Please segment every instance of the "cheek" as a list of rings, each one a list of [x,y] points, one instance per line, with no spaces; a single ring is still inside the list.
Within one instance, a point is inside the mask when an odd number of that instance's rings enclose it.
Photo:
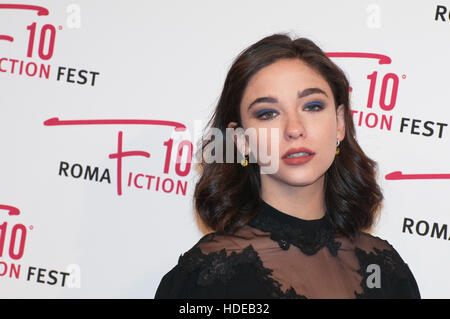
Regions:
[[[319,139],[323,141],[329,141],[331,144],[336,138],[337,140],[336,135],[337,125],[336,118],[333,116],[328,116],[323,118],[318,122],[311,123],[310,129],[309,131],[314,139]]]
[[[265,128],[256,128],[250,131],[248,135],[252,140],[256,141],[257,145],[258,153],[264,152],[266,154],[270,155],[274,151],[278,151],[279,139],[279,128],[269,128],[263,127]],[[252,148],[255,149],[255,147]]]
[[[320,142],[320,147],[323,148],[328,149],[333,148],[333,145],[336,145],[337,142],[336,131],[329,127],[323,130],[317,134],[317,138]]]
[[[336,134],[336,123],[331,123],[320,131],[322,132],[317,132],[316,138],[317,136],[316,144],[318,148],[317,151],[320,152],[320,159],[321,165],[329,166],[333,161],[335,156],[337,139]]]
[[[249,139],[249,145],[252,155],[256,157],[256,161],[262,166],[267,166],[271,161],[274,165],[278,165],[275,159],[278,159],[280,156],[280,129],[277,127],[260,127],[256,128],[252,127],[246,131]]]
[[[321,153],[320,154],[321,161],[325,162],[327,165],[331,163],[334,159],[335,154],[336,150],[336,139],[335,141],[336,136],[335,132],[334,132],[330,130],[325,133],[326,134],[321,135],[320,140],[319,142],[318,140],[318,147],[317,151]]]

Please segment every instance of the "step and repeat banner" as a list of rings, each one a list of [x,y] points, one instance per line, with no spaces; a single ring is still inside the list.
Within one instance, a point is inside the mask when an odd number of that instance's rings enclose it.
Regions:
[[[450,127],[450,95],[448,75],[450,68],[450,1],[324,1],[206,1],[145,1],[56,0],[52,1],[0,1],[0,298],[153,298],[161,277],[176,264],[180,255],[194,245],[208,230],[200,225],[194,213],[192,197],[198,174],[193,163],[189,163],[203,128],[213,111],[232,60],[246,47],[266,36],[280,32],[313,40],[344,70],[351,83],[351,106],[358,140],[365,152],[379,163],[379,181],[386,200],[373,234],[389,241],[412,269],[424,298],[450,298],[450,278],[447,273],[450,262]]]

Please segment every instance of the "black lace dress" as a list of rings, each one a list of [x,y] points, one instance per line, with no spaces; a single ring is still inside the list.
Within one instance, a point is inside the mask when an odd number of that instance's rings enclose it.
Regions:
[[[312,220],[305,220],[283,213],[262,200],[262,206],[257,216],[248,224],[233,235],[221,235],[213,233],[204,236],[188,251],[179,258],[178,264],[163,277],[156,292],[155,298],[252,298],[420,298],[420,293],[415,279],[408,266],[388,241],[361,231],[356,240],[351,241],[346,237],[336,235],[328,214],[320,219]]]

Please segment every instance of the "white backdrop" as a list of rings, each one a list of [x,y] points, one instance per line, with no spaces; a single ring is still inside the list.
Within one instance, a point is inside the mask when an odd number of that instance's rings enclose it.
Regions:
[[[192,196],[197,176],[192,166],[178,166],[168,158],[177,154],[179,140],[170,141],[176,126],[187,127],[183,157],[195,139],[194,134],[211,115],[232,60],[249,45],[268,35],[279,32],[308,37],[317,43],[348,75],[352,89],[351,100],[358,140],[365,152],[379,163],[379,181],[385,196],[384,207],[373,234],[390,241],[414,272],[423,298],[449,298],[450,277],[446,275],[450,259],[449,201],[450,116],[448,80],[450,48],[450,1],[260,1],[141,1],[0,1],[0,150],[0,297],[153,298],[161,277],[175,265],[180,254],[192,247],[203,234],[193,214]],[[123,151],[121,161],[109,155],[119,153],[120,143]]]

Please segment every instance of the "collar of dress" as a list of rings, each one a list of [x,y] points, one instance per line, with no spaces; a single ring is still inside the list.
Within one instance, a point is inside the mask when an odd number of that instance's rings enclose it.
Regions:
[[[335,241],[336,233],[328,212],[320,219],[310,220],[303,219],[281,212],[261,199],[261,205],[258,214],[247,224],[250,226],[272,234],[270,238],[278,243],[283,250],[288,250],[291,244],[299,248],[305,255],[312,255],[326,245],[333,256],[337,256],[337,251],[341,244]]]

